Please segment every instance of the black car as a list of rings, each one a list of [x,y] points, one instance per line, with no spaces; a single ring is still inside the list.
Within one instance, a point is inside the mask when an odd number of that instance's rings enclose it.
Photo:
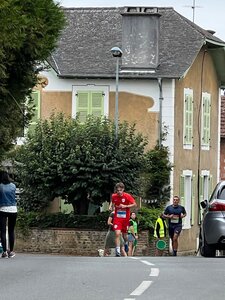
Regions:
[[[209,200],[210,201],[205,200],[200,203],[202,208],[204,209],[202,222],[201,223],[199,238],[199,247],[201,255],[205,257],[214,257],[216,254],[216,250],[225,250],[225,181],[220,181],[216,186]]]

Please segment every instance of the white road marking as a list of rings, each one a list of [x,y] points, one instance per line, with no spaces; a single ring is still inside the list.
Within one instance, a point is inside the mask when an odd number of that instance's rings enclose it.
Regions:
[[[124,298],[124,300],[135,300],[135,298]]]
[[[139,260],[139,258],[137,257],[131,257],[127,256],[130,258],[135,260]]]
[[[139,296],[151,285],[152,281],[144,281],[129,295],[134,296]]]
[[[144,260],[141,260],[141,262],[147,265],[151,265],[154,266],[154,264]]]
[[[159,269],[157,268],[151,268],[151,274],[150,272],[149,276],[155,276],[155,277],[159,275]]]

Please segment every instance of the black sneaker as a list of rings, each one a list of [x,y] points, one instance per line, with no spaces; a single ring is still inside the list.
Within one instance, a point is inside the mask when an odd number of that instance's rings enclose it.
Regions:
[[[2,258],[8,258],[8,253],[7,252],[3,252],[2,254]]]
[[[11,258],[15,257],[16,254],[14,254],[16,253],[12,251],[8,253],[8,257]]]
[[[121,257],[121,253],[117,252],[116,253],[116,257]]]

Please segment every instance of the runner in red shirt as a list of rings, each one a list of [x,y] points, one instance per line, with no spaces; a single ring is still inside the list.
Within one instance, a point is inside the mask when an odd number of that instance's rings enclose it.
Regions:
[[[127,243],[127,232],[129,225],[130,213],[130,209],[131,207],[135,207],[136,205],[135,199],[129,194],[124,192],[125,187],[123,183],[121,182],[116,184],[115,188],[115,192],[112,196],[112,204],[114,205],[115,209],[115,214],[113,224],[113,228],[115,232],[116,238],[115,237],[116,251],[116,256],[121,256],[120,251],[120,238],[121,232],[122,232],[125,243]]]

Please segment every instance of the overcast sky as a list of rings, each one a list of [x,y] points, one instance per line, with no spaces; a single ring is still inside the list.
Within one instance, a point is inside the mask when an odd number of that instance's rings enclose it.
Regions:
[[[224,16],[225,12],[225,0],[59,0],[55,0],[65,7],[107,7],[132,6],[151,6],[172,7],[178,12],[187,18],[193,21],[193,5],[195,2],[195,10],[194,8],[195,16],[195,23],[201,27],[205,29],[210,29],[216,31],[216,36],[225,41],[225,20]]]

